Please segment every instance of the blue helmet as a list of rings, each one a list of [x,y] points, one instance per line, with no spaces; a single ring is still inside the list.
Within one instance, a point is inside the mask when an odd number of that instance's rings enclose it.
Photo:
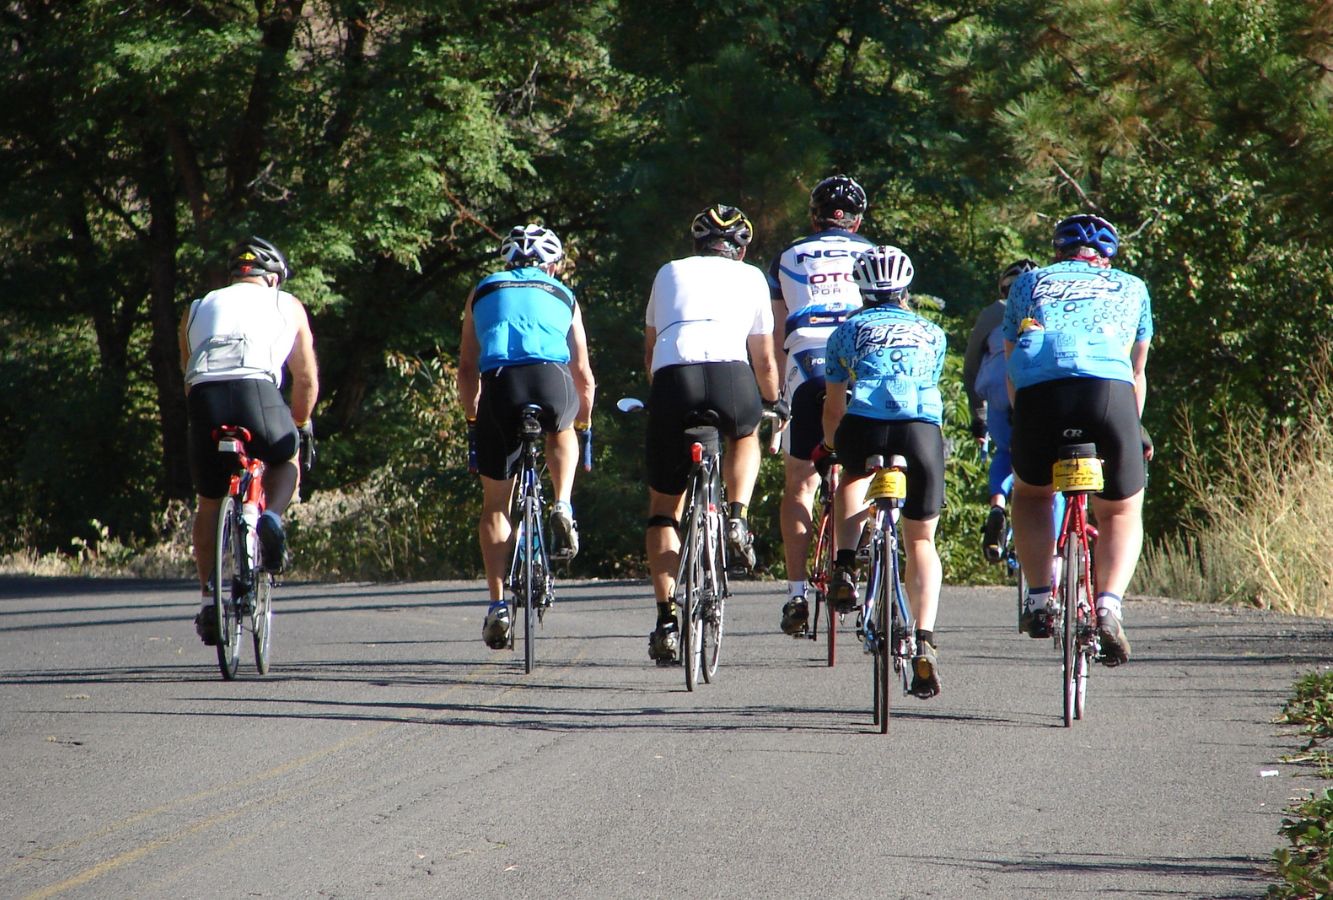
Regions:
[[[1103,257],[1110,258],[1115,256],[1119,241],[1118,234],[1114,226],[1105,219],[1089,214],[1075,214],[1064,219],[1055,227],[1052,242],[1056,252],[1062,252],[1078,246],[1086,246],[1096,249]]]

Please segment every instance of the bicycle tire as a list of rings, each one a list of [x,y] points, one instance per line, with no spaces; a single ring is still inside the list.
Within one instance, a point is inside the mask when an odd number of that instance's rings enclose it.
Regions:
[[[724,629],[725,601],[728,589],[726,581],[723,546],[725,539],[721,522],[721,516],[717,513],[709,513],[710,525],[708,530],[711,548],[707,556],[704,577],[703,605],[700,618],[702,673],[705,682],[712,683],[717,675]]]
[[[1063,553],[1060,604],[1063,619],[1060,631],[1061,645],[1062,712],[1064,727],[1071,727],[1075,717],[1077,685],[1076,658],[1079,654],[1078,645],[1078,594],[1080,586],[1081,548],[1078,529],[1081,524],[1076,515],[1073,519],[1074,528],[1068,532]]]
[[[213,583],[214,610],[218,641],[216,648],[219,668],[224,679],[231,680],[236,677],[240,655],[240,624],[235,595],[244,588],[238,574],[242,571],[241,560],[244,552],[240,545],[241,536],[238,524],[238,508],[232,495],[223,498],[217,521]]]
[[[687,690],[694,691],[699,683],[701,674],[702,652],[699,599],[702,579],[702,561],[704,534],[704,505],[698,495],[697,481],[692,501],[687,538],[681,549],[685,588],[682,605],[681,650]]]
[[[534,576],[535,526],[537,515],[535,498],[528,493],[523,500],[523,574],[524,672],[529,675],[533,670],[535,653],[534,609],[536,601],[534,595],[536,587]]]
[[[809,618],[810,640],[817,640],[818,634],[817,627],[821,611],[827,616],[826,631],[826,655],[828,667],[836,665],[836,629],[837,617],[827,599],[827,586],[832,573],[833,553],[833,519],[831,502],[825,501],[822,506],[815,546],[813,568],[807,580],[814,586],[815,608]]]
[[[879,680],[882,686],[880,699],[879,724],[880,734],[887,734],[891,705],[894,664],[895,636],[894,625],[897,620],[897,610],[896,585],[898,581],[898,570],[894,540],[884,540],[882,547],[883,558],[881,570],[885,577],[881,577],[880,600],[876,615],[879,634],[879,653],[875,661],[879,671]]]
[[[272,577],[267,573],[256,569],[253,576],[256,584],[253,607],[251,614],[251,629],[254,647],[256,668],[260,675],[267,675],[270,668],[272,601]]]

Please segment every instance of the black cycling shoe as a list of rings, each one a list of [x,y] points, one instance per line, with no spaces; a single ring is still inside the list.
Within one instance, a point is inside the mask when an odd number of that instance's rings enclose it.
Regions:
[[[1032,638],[1039,639],[1050,638],[1052,634],[1052,616],[1046,609],[1033,610],[1025,609],[1020,617],[1019,628],[1020,632],[1027,634]]]
[[[913,678],[910,688],[912,694],[921,699],[928,699],[940,694],[940,684],[938,676],[938,660],[936,648],[927,641],[922,640],[919,645],[915,656],[912,661],[913,669]]]
[[[217,617],[213,605],[209,603],[201,608],[197,614],[194,621],[197,634],[206,646],[216,646],[220,643],[217,624]]]
[[[1124,632],[1120,618],[1110,613],[1099,612],[1097,630],[1100,641],[1102,653],[1101,661],[1108,666],[1118,666],[1128,661],[1130,653],[1130,643]]]
[[[262,550],[262,556],[265,570],[271,573],[279,573],[284,570],[286,563],[286,541],[285,532],[280,517],[272,511],[265,511],[260,517],[256,530]]]
[[[997,563],[1001,560],[1003,553],[1003,541],[1006,523],[1005,510],[997,506],[992,506],[988,514],[983,530],[983,556],[989,563]]]
[[[843,614],[853,611],[859,605],[857,572],[854,567],[835,564],[830,580],[827,596],[830,604],[836,612]]]
[[[659,621],[656,628],[649,634],[649,657],[660,666],[669,666],[678,663],[679,643],[679,627],[674,618],[668,621]]]
[[[781,629],[784,633],[793,636],[801,636],[806,633],[809,615],[808,601],[803,596],[793,596],[784,606],[782,610]]]

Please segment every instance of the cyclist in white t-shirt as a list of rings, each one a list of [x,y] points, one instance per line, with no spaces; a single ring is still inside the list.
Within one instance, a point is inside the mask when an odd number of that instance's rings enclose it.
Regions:
[[[837,174],[819,182],[810,194],[810,218],[814,232],[791,243],[771,263],[769,275],[774,320],[779,323],[774,334],[775,353],[780,367],[785,367],[783,397],[791,412],[790,427],[782,434],[785,456],[785,484],[780,513],[788,580],[787,600],[782,611],[781,628],[786,634],[804,635],[809,617],[805,579],[812,524],[812,508],[819,478],[810,456],[824,437],[821,420],[824,400],[825,345],[834,330],[862,305],[861,293],[851,277],[857,257],[875,245],[858,233],[867,204],[867,192],[851,177]]]
[[[651,504],[645,543],[658,612],[657,625],[649,638],[649,657],[663,665],[676,661],[679,643],[679,625],[673,599],[680,549],[679,524],[691,465],[684,433],[691,415],[708,410],[714,413],[727,447],[723,462],[723,476],[731,502],[728,514],[728,545],[733,557],[752,567],[754,559],[746,514],[761,461],[757,430],[762,413],[761,400],[772,405],[778,398],[778,372],[772,349],[773,324],[766,281],[761,270],[742,261],[753,232],[749,219],[737,208],[718,204],[700,212],[691,225],[696,255],[667,263],[656,274],[646,312],[645,365],[651,382],[646,452]]]

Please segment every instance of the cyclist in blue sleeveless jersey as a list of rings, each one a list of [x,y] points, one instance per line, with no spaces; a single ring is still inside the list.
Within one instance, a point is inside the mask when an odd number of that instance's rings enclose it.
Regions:
[[[507,646],[512,617],[503,596],[505,569],[513,527],[508,516],[521,449],[518,432],[521,409],[531,403],[544,408],[540,420],[546,436],[546,460],[556,498],[550,521],[551,558],[571,559],[578,551],[578,536],[570,501],[579,452],[578,431],[589,429],[595,389],[581,313],[572,291],[556,277],[564,257],[563,246],[554,232],[537,224],[513,228],[499,248],[507,268],[480,280],[466,301],[457,380],[460,400],[469,423],[469,438],[483,486],[483,503],[479,534],[491,604],[483,625],[483,640],[495,650]]]
[[[1004,335],[1013,400],[1014,531],[1018,556],[1031,585],[1020,624],[1033,638],[1050,635],[1049,599],[1054,538],[1051,520],[1052,467],[1061,443],[1095,442],[1105,467],[1105,489],[1091,500],[1100,535],[1095,550],[1098,628],[1106,660],[1114,665],[1128,660],[1131,647],[1123,629],[1121,602],[1138,560],[1143,538],[1142,511],[1147,447],[1139,424],[1146,396],[1146,361],[1153,330],[1149,294],[1141,279],[1110,266],[1120,244],[1115,227],[1100,217],[1084,214],[1067,217],[1056,226],[1053,237],[1056,263],[1021,275],[1011,288],[1004,319]]]
[[[782,433],[785,455],[785,482],[780,514],[788,581],[787,599],[782,610],[781,627],[786,634],[799,635],[806,630],[809,612],[805,577],[812,527],[812,507],[819,478],[809,457],[824,436],[821,422],[825,383],[824,372],[826,343],[835,329],[862,305],[861,294],[852,280],[853,265],[858,255],[874,245],[857,233],[868,205],[866,192],[851,176],[835,175],[821,180],[811,192],[809,206],[813,232],[789,244],[773,261],[768,272],[775,324],[773,344],[779,370],[785,372],[782,399],[790,409],[789,427]]]
[[[909,257],[895,246],[874,247],[858,258],[853,273],[867,307],[838,328],[829,340],[825,376],[828,387],[823,408],[823,430],[835,441],[818,445],[812,455],[816,467],[824,465],[834,455],[844,468],[835,503],[837,553],[828,599],[837,611],[848,612],[858,605],[855,545],[865,517],[866,460],[869,456],[901,454],[907,461],[907,494],[902,510],[902,528],[906,559],[906,588],[917,625],[917,655],[913,661],[912,693],[924,700],[939,693],[938,662],[934,630],[942,576],[941,563],[935,545],[935,533],[944,499],[944,447],[941,429],[943,402],[938,385],[945,361],[946,335],[940,327],[912,312],[907,289],[915,273]]]

